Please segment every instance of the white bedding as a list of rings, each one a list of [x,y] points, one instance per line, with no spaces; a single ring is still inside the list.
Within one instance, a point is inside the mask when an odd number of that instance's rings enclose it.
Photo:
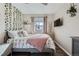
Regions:
[[[46,43],[45,48],[50,48],[55,50],[55,46],[53,41],[51,37],[47,34],[31,34],[27,37],[18,37],[14,39],[13,48],[34,48],[34,47],[28,44],[26,44],[26,43],[28,39],[28,38],[33,37],[31,38],[36,37],[48,37],[48,39]]]

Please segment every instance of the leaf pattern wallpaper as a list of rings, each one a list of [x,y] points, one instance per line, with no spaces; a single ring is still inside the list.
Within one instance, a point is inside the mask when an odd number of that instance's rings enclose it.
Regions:
[[[13,7],[11,3],[5,3],[5,25],[6,31],[21,30],[23,27],[23,23],[22,14],[14,5]]]

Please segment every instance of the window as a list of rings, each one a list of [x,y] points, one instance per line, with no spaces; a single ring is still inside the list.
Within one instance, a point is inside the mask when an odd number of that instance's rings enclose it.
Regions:
[[[44,18],[42,17],[37,17],[35,18],[34,19],[34,32],[37,33],[44,33]]]

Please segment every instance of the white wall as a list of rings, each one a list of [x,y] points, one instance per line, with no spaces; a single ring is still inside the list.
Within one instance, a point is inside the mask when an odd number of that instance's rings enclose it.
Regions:
[[[24,25],[24,31],[25,29],[28,33],[32,33],[32,25],[30,24],[26,24],[28,25]],[[29,21],[27,22],[31,23],[31,16],[29,15],[23,15],[24,21],[25,22]]]
[[[5,18],[4,13],[4,4],[0,3],[0,43],[2,43],[4,39],[5,31],[4,32],[5,28],[5,23],[4,16]]]
[[[61,9],[60,8],[58,12],[57,10],[57,13],[55,15],[54,21],[55,20],[60,17],[63,17],[63,24],[64,22],[63,26],[59,27],[55,27],[54,30],[56,39],[56,43],[57,42],[71,55],[72,55],[72,41],[71,36],[79,36],[79,4],[77,4],[76,8],[77,6],[77,15],[74,17],[70,17],[69,14],[66,13],[69,8],[70,5],[68,4],[64,4],[62,8]]]
[[[51,33],[49,32],[53,29],[53,25],[52,27],[53,23],[54,17],[54,14],[25,14],[24,17],[24,21],[25,21],[29,20],[27,21],[31,22],[31,17],[42,17],[47,16],[48,17],[47,20],[47,33]],[[30,24],[27,25],[26,26],[25,24],[24,29],[28,31],[27,32],[31,33],[32,32],[33,34],[33,26]],[[51,24],[52,23],[52,26]],[[50,29],[50,27],[51,27],[51,28]],[[30,30],[29,31],[29,29],[30,29]]]

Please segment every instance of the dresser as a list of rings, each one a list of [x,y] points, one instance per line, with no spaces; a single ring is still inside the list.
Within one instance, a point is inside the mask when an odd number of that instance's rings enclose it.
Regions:
[[[73,37],[72,38],[72,55],[75,56],[79,56],[79,37],[75,36]]]

